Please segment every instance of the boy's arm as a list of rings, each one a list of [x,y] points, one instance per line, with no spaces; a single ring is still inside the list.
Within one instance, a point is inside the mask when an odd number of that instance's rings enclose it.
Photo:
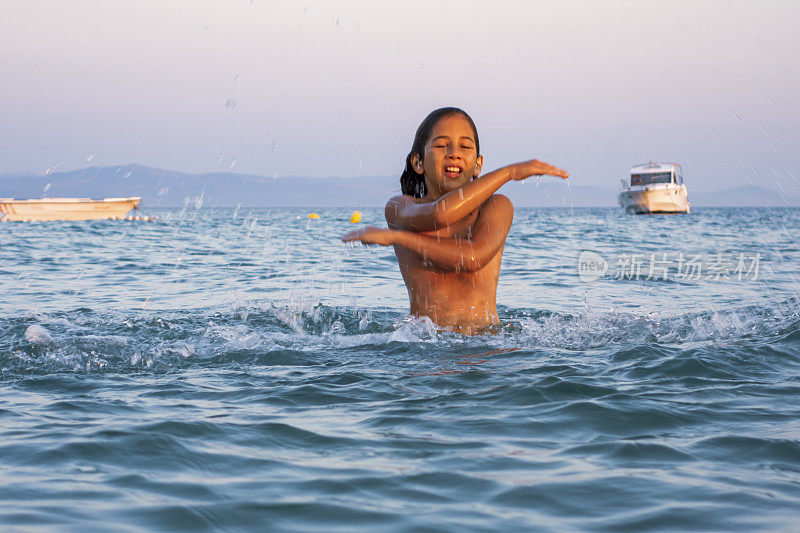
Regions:
[[[493,195],[486,202],[472,229],[472,237],[467,239],[453,238],[439,238],[422,235],[413,231],[396,230],[373,228],[366,228],[352,232],[342,237],[344,241],[358,240],[366,244],[398,245],[420,255],[423,259],[444,270],[473,272],[480,269],[490,261],[504,244],[513,219],[513,206],[508,198],[502,195]]]
[[[534,159],[532,160],[503,167],[473,180],[456,190],[449,192],[434,202],[420,202],[407,195],[396,196],[387,202],[385,210],[386,220],[390,227],[419,231],[429,231],[448,226],[464,218],[477,209],[504,184],[511,180],[521,180],[534,175],[552,175],[566,179],[570,174],[558,168]]]

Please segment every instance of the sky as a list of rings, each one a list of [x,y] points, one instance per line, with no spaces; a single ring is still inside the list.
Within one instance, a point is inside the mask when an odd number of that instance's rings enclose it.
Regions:
[[[633,165],[653,159],[681,162],[689,189],[707,191],[755,183],[800,196],[800,2],[761,0],[458,1],[268,1],[264,0],[120,1],[75,0],[60,2],[3,0],[0,32],[0,174],[133,163],[193,173],[225,171],[272,176],[399,176],[418,124],[433,109],[447,105],[464,108],[477,123],[486,170],[536,157],[569,170],[575,185],[617,186]]]

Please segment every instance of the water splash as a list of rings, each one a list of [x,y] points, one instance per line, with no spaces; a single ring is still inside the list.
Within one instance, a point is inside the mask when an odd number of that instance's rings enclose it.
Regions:
[[[584,351],[645,345],[684,347],[734,345],[751,342],[761,343],[788,335],[796,335],[800,324],[796,308],[788,306],[767,309],[752,307],[726,311],[713,311],[675,316],[637,315],[631,313],[584,311],[573,315],[526,309],[503,309],[504,323],[499,333],[470,337],[438,330],[429,318],[412,318],[401,312],[374,308],[336,307],[302,300],[283,306],[237,306],[227,310],[103,315],[84,310],[8,319],[0,333],[1,347],[8,355],[0,356],[0,366],[22,372],[79,371],[129,372],[144,369],[163,370],[194,365],[267,364],[274,359],[285,361],[303,354],[314,357],[330,356],[332,348],[350,350],[366,347],[379,352],[399,343],[417,346],[434,345],[441,349],[456,348],[477,351],[483,348]],[[412,350],[416,357],[422,355],[418,348]]]

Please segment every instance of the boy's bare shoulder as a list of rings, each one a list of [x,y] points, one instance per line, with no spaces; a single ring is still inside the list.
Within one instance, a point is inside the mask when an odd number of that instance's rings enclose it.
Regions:
[[[392,206],[399,206],[404,205],[410,203],[420,204],[421,203],[426,203],[426,200],[423,198],[417,198],[410,195],[404,194],[400,194],[389,199],[386,205],[387,207]]]
[[[385,218],[390,225],[399,223],[400,214],[411,206],[427,203],[424,198],[417,198],[410,195],[403,194],[392,197],[388,200],[385,206]]]
[[[395,222],[399,216],[400,210],[407,201],[407,195],[399,195],[390,198],[387,202],[385,206],[385,217],[388,223],[391,224]]]
[[[513,208],[513,204],[510,199],[506,196],[502,194],[496,193],[491,196],[487,201],[495,202],[499,205],[505,206]]]
[[[510,199],[506,196],[502,194],[494,194],[483,204],[482,208],[490,207],[491,209],[495,209],[505,211],[510,211],[512,214],[514,210],[513,204]]]
[[[513,204],[509,198],[501,194],[494,194],[485,201],[480,208],[478,220],[479,226],[486,229],[491,228],[491,231],[495,231],[499,228],[509,229],[512,223],[514,215],[514,209]]]

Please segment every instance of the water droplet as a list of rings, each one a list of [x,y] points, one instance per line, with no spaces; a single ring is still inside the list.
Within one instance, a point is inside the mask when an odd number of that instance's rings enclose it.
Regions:
[[[45,176],[50,174],[55,171],[56,168],[60,165],[60,161],[57,161],[57,162],[50,166],[45,172]]]

